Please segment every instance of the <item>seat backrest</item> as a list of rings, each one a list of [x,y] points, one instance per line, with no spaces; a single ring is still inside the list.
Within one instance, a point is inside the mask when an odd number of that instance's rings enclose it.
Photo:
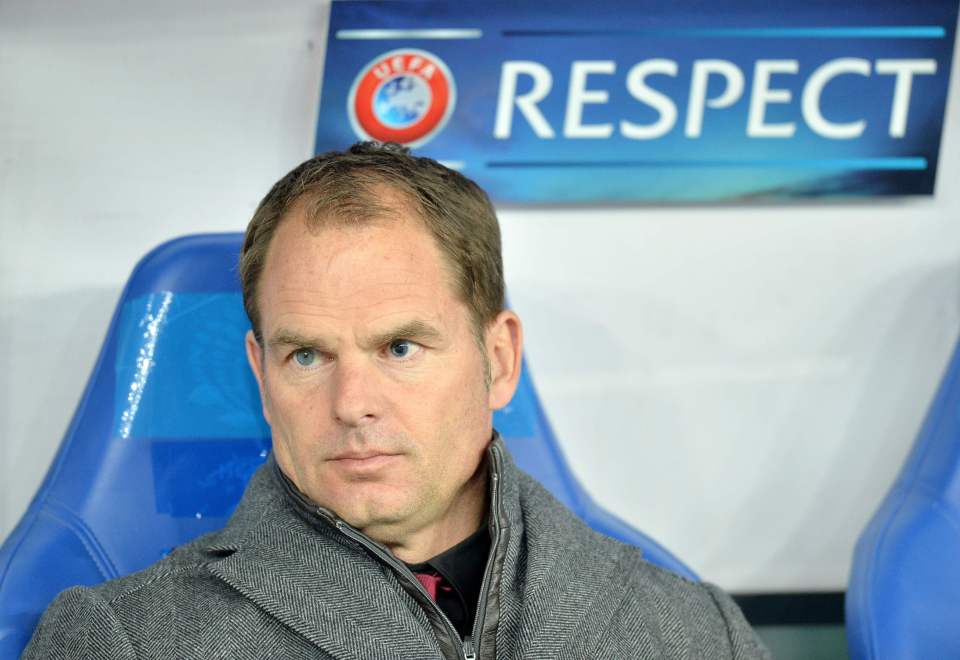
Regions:
[[[249,324],[243,309],[236,267],[242,234],[213,234],[184,237],[161,245],[141,260],[123,291],[94,370],[48,474],[24,516],[0,549],[0,658],[16,657],[28,640],[41,613],[60,590],[77,584],[90,585],[145,568],[175,547],[225,525],[254,470],[267,458],[271,445],[269,428],[263,419],[256,385],[241,348]],[[692,572],[654,541],[597,507],[575,480],[564,461],[525,367],[516,396],[493,420],[519,466],[540,480],[550,491],[596,529],[643,548],[649,560],[696,580]]]
[[[936,396],[912,449],[897,479],[858,540],[846,597],[846,624],[850,655],[853,660],[960,658],[960,348],[958,344]]]

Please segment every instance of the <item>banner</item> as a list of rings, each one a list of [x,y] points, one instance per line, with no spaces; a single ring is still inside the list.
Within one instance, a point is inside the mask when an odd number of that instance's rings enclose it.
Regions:
[[[800,2],[746,0],[516,3],[510,2],[353,2],[333,1],[316,139],[316,152],[342,148],[360,139],[396,141],[463,171],[499,202],[574,203],[740,201],[802,198],[933,194],[958,13],[958,0],[807,0]]]

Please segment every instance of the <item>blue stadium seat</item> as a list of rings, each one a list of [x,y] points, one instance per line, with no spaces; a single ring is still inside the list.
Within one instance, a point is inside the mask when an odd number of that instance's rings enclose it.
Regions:
[[[858,540],[846,597],[846,621],[849,650],[852,660],[960,658],[960,347],[959,343],[914,445],[897,479]]]
[[[76,584],[91,585],[147,567],[175,546],[225,525],[252,472],[266,459],[270,448],[269,429],[262,417],[257,389],[246,363],[242,342],[249,325],[242,306],[236,267],[242,234],[193,235],[160,245],[139,262],[123,292],[89,382],[49,472],[26,513],[0,549],[0,658],[16,658],[32,633],[40,614],[59,591]],[[494,421],[518,463],[597,530],[644,548],[648,560],[696,580],[695,575],[661,546],[595,505],[568,469],[535,392],[526,367],[517,392],[507,408],[497,413]]]

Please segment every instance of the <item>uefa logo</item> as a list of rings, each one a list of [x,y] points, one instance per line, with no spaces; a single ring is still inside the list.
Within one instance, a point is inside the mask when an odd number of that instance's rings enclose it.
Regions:
[[[434,54],[422,50],[405,48],[384,53],[367,64],[355,79],[349,94],[347,104],[348,115],[355,133],[362,139],[395,142],[412,147],[423,145],[437,134],[450,118],[455,105],[456,91],[453,77],[444,62]]]

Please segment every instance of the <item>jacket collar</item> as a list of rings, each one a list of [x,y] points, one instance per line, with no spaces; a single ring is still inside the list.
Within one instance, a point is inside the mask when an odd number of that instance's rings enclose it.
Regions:
[[[212,556],[206,568],[278,620],[333,656],[340,658],[393,658],[426,657],[423,650],[437,647],[427,618],[407,594],[396,586],[396,578],[357,545],[328,525],[320,525],[305,518],[285,491],[275,472],[275,463],[271,457],[254,475],[241,502],[227,526],[206,548]],[[377,612],[378,623],[371,626],[371,612]]]
[[[207,543],[204,549],[212,556],[206,568],[273,616],[336,657],[425,658],[430,648],[436,649],[438,641],[427,613],[400,584],[401,579],[391,569],[338,529],[338,517],[313,503],[284,476],[272,456],[255,473],[227,526]],[[516,500],[516,489],[509,478],[490,479],[491,487],[499,487],[500,512],[498,520],[502,529],[508,529],[519,506],[511,506],[502,495],[509,491]],[[507,453],[500,438],[495,435],[489,450],[488,465],[505,465]]]
[[[335,526],[338,518],[334,512],[317,505],[301,492],[281,470],[271,452],[266,462],[254,473],[241,500],[225,528],[218,533],[206,547],[210,551],[216,553],[226,553],[238,551],[250,542],[253,534],[263,526],[280,524],[287,516],[295,515],[322,533],[337,536]],[[521,522],[517,483],[517,470],[499,434],[495,430],[488,451],[487,463],[494,466],[499,460],[500,516],[501,525],[509,526]],[[498,453],[498,459],[494,460],[494,452]]]
[[[337,658],[428,658],[428,649],[438,648],[427,614],[401,586],[394,572],[337,529],[328,512],[318,513],[316,505],[286,484],[272,457],[254,475],[230,523],[205,546],[211,556],[208,569],[273,616]],[[597,619],[588,629],[603,630],[599,617],[610,616],[624,596],[627,582],[619,577],[638,560],[638,553],[617,548],[615,543],[588,530],[579,519],[515,466],[500,437],[493,436],[488,463],[500,466],[491,487],[499,488],[498,506],[489,513],[497,518],[502,538],[491,550],[495,563],[479,657],[535,657],[589,643],[584,634],[586,619]],[[551,620],[550,633],[544,633],[544,617]]]

